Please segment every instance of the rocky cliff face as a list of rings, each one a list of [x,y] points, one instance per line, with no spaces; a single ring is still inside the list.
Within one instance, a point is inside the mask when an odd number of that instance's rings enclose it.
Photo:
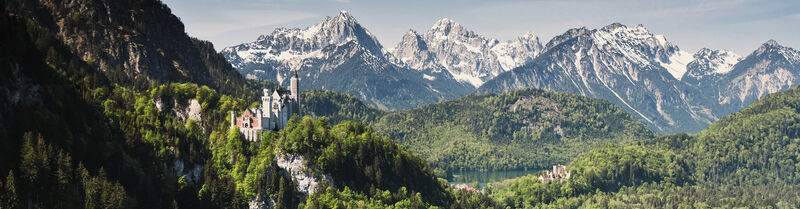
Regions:
[[[297,191],[299,191],[307,196],[313,195],[318,189],[322,188],[320,184],[324,181],[333,186],[333,179],[328,175],[323,175],[320,177],[315,177],[307,166],[307,163],[303,156],[299,156],[295,155],[278,153],[276,154],[277,164],[280,168],[284,169],[287,173],[297,185]]]
[[[47,29],[53,31],[78,55],[82,56],[85,61],[105,72],[112,81],[124,85],[135,85],[143,87],[148,85],[148,80],[173,82],[192,82],[213,87],[228,92],[234,92],[244,84],[244,79],[233,70],[214,50],[210,43],[190,38],[184,31],[184,26],[176,16],[172,15],[170,9],[159,1],[113,1],[108,0],[96,1],[81,0],[64,2],[48,0],[18,1],[8,1],[11,12],[37,21]]]
[[[783,90],[800,83],[800,51],[794,49],[789,47],[779,45],[776,41],[770,40],[762,45],[756,50],[736,64],[730,71],[721,76],[717,81],[713,82],[717,88],[710,88],[717,96],[715,101],[708,101],[708,103],[721,105],[719,115],[726,115],[739,110],[756,100],[768,94]]]
[[[726,74],[731,71],[736,63],[740,62],[744,58],[730,51],[724,50],[715,50],[704,48],[693,55],[694,60],[687,65],[687,71],[683,76],[681,80],[686,83],[691,85],[700,86],[711,83],[709,81],[717,80],[721,76]]]

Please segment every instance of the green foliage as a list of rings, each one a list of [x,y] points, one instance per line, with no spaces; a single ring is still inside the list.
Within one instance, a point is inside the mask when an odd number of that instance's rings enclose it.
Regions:
[[[325,119],[307,121],[293,120],[298,130],[265,134],[260,142],[245,141],[236,129],[229,129],[229,112],[251,106],[260,92],[255,87],[274,85],[266,83],[246,83],[213,48],[210,43],[196,40],[178,56],[170,52],[185,46],[179,37],[172,43],[153,46],[151,33],[133,32],[125,45],[144,51],[159,49],[165,53],[145,53],[156,57],[141,57],[146,63],[137,70],[127,68],[105,52],[116,50],[114,45],[102,40],[108,37],[86,37],[102,43],[72,42],[68,47],[60,36],[47,27],[50,18],[55,18],[66,34],[79,34],[99,28],[108,29],[113,37],[132,24],[130,17],[140,20],[153,17],[141,14],[166,9],[162,3],[151,1],[112,3],[112,8],[127,19],[114,19],[122,28],[97,22],[107,18],[93,18],[93,4],[44,4],[34,1],[20,5],[15,2],[0,16],[0,41],[6,50],[0,51],[0,66],[12,66],[10,71],[1,71],[0,126],[0,173],[13,173],[1,183],[5,191],[0,196],[2,207],[73,208],[243,208],[253,199],[272,199],[282,207],[295,207],[301,204],[295,184],[275,163],[276,148],[316,155],[308,157],[314,162],[341,163],[340,157],[359,161],[355,173],[368,178],[366,183],[343,177],[341,173],[329,173],[347,180],[340,183],[358,195],[380,194],[381,200],[407,208],[449,203],[451,197],[443,183],[438,180],[421,160],[387,138],[377,136],[365,127],[350,124],[351,130],[341,130],[342,137],[327,135],[333,130]],[[44,14],[54,11],[68,11],[75,8],[87,9],[87,17],[77,16],[85,25],[78,24],[75,18],[57,19],[66,14],[75,17],[75,12],[61,12],[38,18],[39,13],[29,13],[29,5]],[[187,118],[186,109],[194,99],[201,105],[200,118]],[[330,143],[364,151],[338,156],[329,152],[344,152],[335,148],[329,148]],[[158,56],[170,57],[178,62],[152,68],[151,64],[159,60]],[[184,69],[179,73],[150,71],[154,69],[170,69],[174,67]],[[34,141],[31,133],[24,137],[26,131],[41,133],[42,137]],[[384,151],[388,154],[373,159],[370,154]],[[340,117],[355,117],[361,114],[353,112]],[[9,93],[23,96],[19,100],[4,93]],[[15,9],[15,16],[5,12],[9,8]],[[149,27],[159,19],[137,27]],[[398,169],[412,174],[404,178]],[[362,120],[372,120],[373,116],[366,116]],[[327,152],[321,161],[316,159]],[[361,131],[350,136],[350,131]],[[323,167],[315,164],[312,169]],[[177,81],[194,83],[171,83]]]
[[[388,191],[377,190],[373,196],[368,196],[364,194],[356,192],[347,187],[342,190],[337,190],[332,187],[327,187],[325,191],[314,195],[307,199],[304,208],[372,208],[376,209],[381,208],[392,208],[396,209],[413,208],[436,208],[436,206],[432,206],[422,200],[420,193],[408,193],[404,187],[400,188],[397,192],[393,194]]]
[[[305,117],[301,120],[296,117],[290,120],[289,125],[278,133],[277,146],[282,153],[301,155],[310,160],[309,164],[311,168],[317,168],[322,173],[331,175],[339,188],[348,187],[357,192],[372,196],[379,190],[396,191],[402,187],[406,188],[411,192],[420,192],[425,202],[437,205],[448,204],[450,200],[441,184],[431,170],[421,158],[415,156],[388,138],[376,135],[369,127],[352,122],[345,121],[331,128],[325,118],[320,118],[315,120],[310,117]]]
[[[565,163],[582,153],[605,143],[624,143],[652,137],[653,133],[623,110],[604,100],[588,98],[566,93],[529,89],[508,92],[500,95],[472,95],[419,108],[389,113],[373,124],[377,132],[386,134],[420,155],[434,166],[449,169],[502,169],[502,170],[546,167],[558,163]]]
[[[496,198],[501,202],[514,207],[531,207],[556,202],[560,199],[601,192],[611,192],[616,191],[623,187],[639,185],[650,182],[659,182],[669,185],[683,185],[689,178],[688,166],[683,158],[669,151],[652,150],[636,146],[621,146],[609,145],[591,151],[571,162],[568,167],[571,177],[564,182],[556,182],[548,184],[541,182],[536,175],[529,175],[512,181],[497,185],[492,196]]]
[[[0,183],[0,198],[0,208],[4,208],[11,209],[18,208],[19,203],[16,184],[17,184],[15,179],[13,170],[9,171],[8,175],[5,179],[5,185],[1,180]]]
[[[601,147],[581,156],[570,163],[569,167],[573,177],[566,183],[541,184],[534,176],[523,177],[506,183],[493,192],[492,196],[511,207],[541,207],[564,208],[590,207],[651,208],[716,207],[791,208],[800,205],[797,186],[800,181],[800,162],[797,157],[800,151],[800,86],[795,86],[786,91],[770,95],[757,101],[741,111],[728,116],[713,124],[705,130],[695,135],[677,134],[638,142],[633,145],[622,147]]]
[[[305,114],[328,117],[332,121],[353,120],[372,125],[378,133],[386,135],[420,155],[441,173],[457,169],[499,169],[503,170],[546,167],[558,163],[567,163],[579,154],[606,143],[626,143],[642,139],[652,138],[654,134],[620,108],[604,100],[587,98],[566,93],[529,89],[508,92],[500,95],[472,95],[407,110],[385,112],[372,108],[350,95],[328,91],[305,91],[301,97]]]
[[[45,208],[127,208],[132,206],[126,191],[118,182],[113,182],[107,178],[104,170],[100,168],[97,175],[93,175],[81,164],[74,166],[72,158],[69,154],[60,149],[47,144],[41,136],[35,139],[30,131],[24,136],[21,154],[22,161],[20,173],[21,181],[15,181],[15,177],[12,171],[6,179],[6,193],[2,195],[2,204],[4,208],[14,208],[24,204],[28,207],[33,206]]]
[[[326,90],[308,90],[302,92],[300,96],[302,112],[311,116],[324,117],[328,118],[331,124],[337,124],[346,120],[359,122],[367,124],[380,118],[385,112],[367,105],[353,95]]]

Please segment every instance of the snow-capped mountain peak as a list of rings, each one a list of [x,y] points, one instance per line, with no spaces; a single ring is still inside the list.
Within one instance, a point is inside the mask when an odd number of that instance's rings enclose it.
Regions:
[[[769,52],[774,52],[783,56],[783,58],[792,63],[800,63],[800,52],[792,48],[780,45],[777,41],[773,40],[769,40],[762,45],[753,53],[757,55],[762,54]]]
[[[519,38],[526,39],[538,39],[538,37],[534,32],[530,31],[527,32],[522,36]]]
[[[322,21],[306,28],[279,28],[267,35],[260,36],[255,42],[247,43],[223,49],[222,53],[226,55],[234,67],[240,67],[245,63],[264,63],[272,61],[283,62],[293,69],[297,68],[302,64],[302,60],[310,58],[319,58],[324,54],[319,51],[330,45],[341,45],[353,41],[357,43],[376,56],[392,61],[395,59],[386,51],[372,34],[359,24],[357,20],[348,12],[342,10],[338,15],[325,17]]]
[[[501,73],[521,65],[530,60],[540,53],[542,47],[537,36],[532,33],[507,41],[500,41],[481,36],[472,31],[465,28],[460,24],[448,18],[444,18],[437,21],[424,35],[420,35],[413,31],[409,31],[398,45],[392,50],[393,54],[399,58],[410,67],[420,70],[420,68],[444,68],[457,80],[478,87],[488,80]]]
[[[633,27],[628,27],[619,23],[614,23],[604,27],[592,34],[592,38],[599,47],[616,51],[625,57],[639,64],[659,64],[663,67],[676,79],[681,79],[683,75],[687,70],[686,65],[693,60],[692,54],[682,51],[675,45],[667,41],[663,35],[650,33],[643,25],[637,25]]]
[[[742,57],[728,50],[714,50],[706,48],[703,48],[693,55],[694,60],[687,65],[687,71],[683,76],[681,80],[689,84],[696,85],[700,85],[700,83],[710,80],[718,79],[719,77],[728,73],[733,69],[734,65],[742,60]]]
[[[712,73],[720,74],[724,74],[728,72],[732,69],[735,64],[742,60],[741,56],[731,51],[725,50],[712,50],[707,48],[703,48],[694,55],[695,60],[700,63],[708,65],[709,69],[712,69]]]
[[[430,31],[444,31],[448,32],[453,29],[463,29],[460,24],[448,18],[443,18],[439,20],[431,27]]]
[[[402,38],[395,48],[391,49],[390,51],[394,56],[399,57],[400,60],[409,67],[421,71],[427,71],[440,72],[443,67],[437,64],[439,63],[436,58],[428,49],[427,43],[422,36],[412,29],[410,29]]]

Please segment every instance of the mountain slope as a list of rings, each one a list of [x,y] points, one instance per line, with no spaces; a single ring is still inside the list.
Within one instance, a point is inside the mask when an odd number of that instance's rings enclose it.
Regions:
[[[406,68],[403,63],[385,50],[371,33],[364,28],[348,12],[340,12],[337,16],[327,17],[321,22],[304,29],[277,29],[272,34],[259,37],[257,41],[226,48],[221,52],[241,73],[249,78],[271,81],[286,84],[290,74],[297,70],[302,82],[302,88],[311,89],[324,89],[350,93],[382,109],[403,109],[436,102],[442,99],[451,98],[466,94],[474,89],[468,85],[462,84],[447,76],[431,75]]]
[[[243,93],[240,88],[245,84],[245,80],[228,66],[214,50],[210,43],[193,39],[185,33],[183,25],[163,3],[151,1],[97,2],[75,1],[65,2],[42,1],[7,1],[9,10],[19,15],[36,20],[37,24],[50,31],[57,31],[56,35],[79,56],[90,65],[107,74],[113,82],[145,88],[150,80],[162,82],[192,82],[222,90],[225,93]]]
[[[720,77],[715,83],[717,88],[712,88],[718,95],[715,102],[721,106],[720,115],[726,115],[741,109],[758,99],[769,94],[783,90],[800,83],[800,51],[796,50],[792,48],[779,45],[776,41],[770,40],[762,45],[756,50],[734,66],[731,71]]]
[[[686,71],[685,65],[690,62],[691,57],[660,35],[653,35],[642,26],[629,27],[616,23],[597,30],[589,30],[585,28],[572,29],[550,41],[546,46],[545,52],[529,63],[492,79],[479,88],[477,92],[501,92],[506,90],[533,87],[574,93],[586,96],[607,99],[617,104],[655,130],[660,132],[693,131],[717,119],[707,109],[693,105],[684,92],[687,86],[678,80]]]
[[[742,57],[730,51],[724,50],[715,50],[704,48],[693,55],[694,59],[693,61],[687,64],[687,71],[680,80],[688,84],[697,86],[702,88],[718,79],[721,75],[725,75],[733,69],[734,65],[741,61]]]
[[[400,42],[392,49],[392,53],[412,68],[423,71],[441,72],[442,68],[459,81],[470,84],[476,88],[480,86],[486,81],[500,74],[531,60],[541,52],[542,46],[537,37],[530,32],[523,36],[512,40],[502,42],[495,39],[489,39],[468,30],[455,21],[445,18],[436,22],[428,31],[421,35],[412,30],[405,34]]]

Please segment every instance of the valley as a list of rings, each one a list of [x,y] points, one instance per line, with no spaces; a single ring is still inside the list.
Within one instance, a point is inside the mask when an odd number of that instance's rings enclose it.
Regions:
[[[471,186],[477,182],[480,188],[483,188],[490,184],[490,183],[495,184],[502,182],[506,180],[513,179],[524,176],[528,175],[532,175],[542,171],[537,169],[532,169],[528,170],[521,170],[499,171],[456,171],[452,173],[452,177],[447,179],[449,184],[453,185],[460,184],[465,184]]]
[[[800,208],[800,52],[771,39],[744,57],[727,50],[704,48],[695,53],[687,52],[641,25],[630,26],[614,23],[596,29],[572,28],[544,43],[532,32],[505,41],[483,36],[450,18],[440,18],[426,31],[408,30],[394,48],[386,48],[351,13],[342,11],[306,28],[280,28],[253,41],[216,50],[212,43],[189,36],[181,19],[160,0],[80,0],[65,2],[47,0],[11,1],[0,3],[0,91],[0,209],[33,208],[251,208]]]

